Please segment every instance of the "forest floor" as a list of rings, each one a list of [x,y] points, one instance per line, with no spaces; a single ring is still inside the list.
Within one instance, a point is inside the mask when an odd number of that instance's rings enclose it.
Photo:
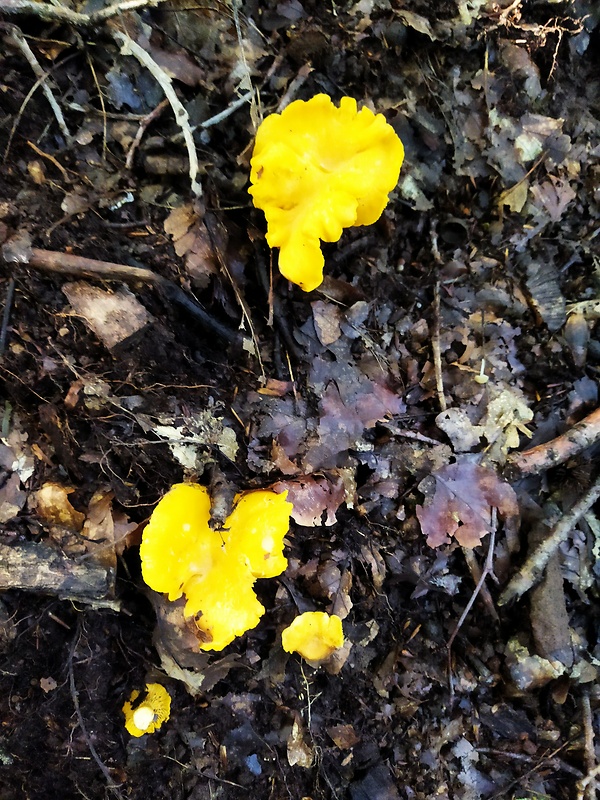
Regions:
[[[600,258],[600,9],[596,1],[371,0],[343,3],[291,0],[124,2],[106,13],[92,0],[82,8],[15,0],[0,0],[0,241],[2,248],[0,566],[0,799],[72,798],[318,800],[595,799],[600,771],[600,524],[594,510],[599,484]],[[377,224],[347,229],[338,243],[324,245],[326,280],[311,294],[285,281],[265,240],[265,218],[247,195],[253,139],[261,118],[320,93],[351,97],[386,117],[407,151],[398,184]],[[294,508],[285,548],[288,570],[255,586],[266,612],[258,625],[221,652],[204,651],[181,621],[181,607],[148,590],[141,577],[139,547],[144,525],[166,490],[185,479],[201,482],[226,508],[235,492],[257,488],[287,489]],[[347,642],[328,666],[314,667],[282,649],[280,632],[297,614],[312,609],[340,615]],[[170,719],[152,734],[132,738],[124,726],[123,704],[149,682],[163,684],[172,697]]]

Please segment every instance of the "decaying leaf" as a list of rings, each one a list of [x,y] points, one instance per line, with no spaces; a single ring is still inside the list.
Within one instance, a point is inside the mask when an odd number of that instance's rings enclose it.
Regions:
[[[300,716],[296,711],[292,727],[287,743],[287,755],[289,766],[299,766],[305,768],[310,768],[314,760],[314,752],[312,748],[306,741],[306,733]]]
[[[115,291],[102,289],[83,280],[65,284],[63,290],[75,314],[83,319],[88,326],[108,349],[112,349],[133,339],[151,323],[153,318],[130,290],[125,287],[120,287]]]
[[[315,329],[320,342],[324,345],[328,345],[333,343],[338,340],[341,334],[340,322],[342,317],[342,313],[338,307],[330,303],[326,303],[320,300],[312,303],[313,317],[315,325]]]
[[[106,567],[116,569],[116,556],[122,554],[131,541],[131,534],[139,528],[138,524],[130,521],[122,511],[113,509],[112,502],[114,496],[112,492],[98,491],[93,496],[88,506],[87,514],[82,533],[87,545],[89,553],[93,555],[94,559]]]
[[[23,431],[19,415],[13,412],[11,420],[11,426],[8,435],[0,439],[0,465],[3,469],[18,474],[20,481],[24,484],[34,474],[35,462],[31,447],[28,442],[28,435]]]
[[[406,25],[427,36],[433,41],[437,38],[434,33],[431,24],[427,18],[413,12],[405,10],[399,10],[398,15]]]
[[[297,524],[309,527],[322,526],[331,526],[337,521],[335,513],[340,506],[346,499],[346,491],[342,479],[338,477],[329,478],[324,476],[316,477],[308,475],[290,480],[277,482],[273,487],[276,492],[288,490],[288,499],[293,505],[292,517]]]
[[[498,450],[505,458],[510,449],[518,448],[520,441],[520,433],[531,439],[532,434],[526,426],[533,418],[533,412],[516,391],[506,388],[488,404],[487,413],[481,425],[482,431],[488,444],[488,460],[499,461]]]
[[[333,559],[329,559],[318,566],[316,577],[321,588],[331,602],[330,606],[326,609],[328,613],[336,615],[342,620],[346,618],[352,609],[353,605],[350,595],[353,581],[352,572],[348,570],[343,570]]]
[[[529,188],[528,180],[522,179],[508,189],[501,193],[497,203],[501,206],[507,206],[512,212],[521,212],[527,200]]]
[[[18,474],[16,472],[11,474],[5,482],[0,488],[0,524],[5,523],[14,518],[21,510],[24,506],[27,498],[27,493],[21,489],[21,482]]]
[[[165,232],[172,237],[177,255],[184,257],[186,270],[192,280],[198,287],[203,288],[207,286],[212,275],[217,274],[218,270],[218,259],[215,253],[215,247],[225,248],[227,241],[227,236],[224,228],[218,222],[215,216],[207,212],[197,204],[190,203],[174,209],[164,222]],[[210,234],[206,224],[210,221]]]
[[[352,725],[348,724],[339,724],[327,728],[327,732],[334,742],[337,747],[343,750],[350,749],[360,741],[360,737],[356,732]]]
[[[464,460],[442,467],[420,483],[419,488],[426,498],[424,505],[416,507],[416,511],[422,530],[430,547],[438,547],[449,542],[452,535],[462,546],[472,548],[478,546],[483,538],[491,529],[491,508],[496,508],[501,517],[512,522],[519,514],[516,494],[510,485],[504,481],[491,469],[480,466],[468,460]]]
[[[531,191],[534,201],[545,209],[549,216],[552,222],[558,222],[562,217],[567,208],[576,197],[576,193],[566,180],[562,180],[550,175],[544,182],[533,186]]]
[[[515,637],[508,642],[506,649],[506,662],[511,679],[519,691],[526,692],[534,691],[546,685],[551,681],[556,679],[565,672],[565,666],[559,660],[551,661],[536,654],[531,655],[528,649]]]
[[[223,417],[214,409],[196,410],[193,416],[188,417],[183,421],[179,418],[163,416],[158,423],[148,420],[144,423],[155,435],[167,442],[174,457],[185,469],[201,473],[207,465],[214,460],[211,454],[212,447],[217,447],[230,461],[235,461],[238,447],[235,431],[224,423]],[[143,420],[143,415],[135,415],[139,422]]]
[[[183,613],[185,600],[171,601],[161,594],[148,590],[148,595],[153,605],[157,619],[157,624],[154,632],[153,641],[160,658],[162,667],[169,676],[183,683],[190,694],[194,696],[201,692],[209,691],[219,681],[226,677],[230,669],[236,665],[239,655],[232,653],[216,660],[207,653],[198,649],[197,629],[194,620],[186,618]]]
[[[526,286],[529,293],[530,303],[542,320],[552,332],[559,330],[566,322],[566,302],[560,286],[560,276],[556,265],[550,262],[533,259],[528,255],[524,255],[521,260],[526,269]]]
[[[38,516],[48,525],[62,527],[74,532],[81,531],[85,518],[85,514],[75,509],[67,498],[74,490],[53,482],[47,482],[35,494],[35,500]]]

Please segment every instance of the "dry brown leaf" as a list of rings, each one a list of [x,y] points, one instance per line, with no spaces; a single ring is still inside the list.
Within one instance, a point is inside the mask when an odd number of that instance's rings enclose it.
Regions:
[[[495,471],[465,460],[441,468],[422,481],[419,486],[426,499],[424,505],[416,507],[416,511],[422,530],[430,547],[437,547],[449,543],[451,535],[464,547],[474,548],[480,544],[482,539],[491,529],[491,508],[496,508],[500,516],[512,523],[519,513],[516,494],[510,485],[497,476]]]
[[[14,471],[8,478],[0,489],[0,523],[5,523],[14,518],[21,510],[24,506],[27,498],[27,493],[20,488],[21,482],[18,474]]]
[[[200,691],[207,692],[220,680],[224,679],[239,658],[238,654],[233,653],[216,660],[214,656],[198,649],[199,645],[195,620],[184,617],[183,611],[186,600],[170,601],[164,596],[148,589],[147,593],[153,605],[157,619],[157,624],[154,632],[153,641],[160,658],[162,667],[169,676],[183,683],[190,694],[197,695]]]
[[[529,188],[529,183],[527,179],[523,179],[508,189],[502,192],[498,200],[499,206],[508,206],[510,210],[517,213],[521,212],[527,200]]]
[[[337,747],[341,749],[350,749],[360,741],[360,737],[356,732],[352,725],[348,724],[340,724],[326,728],[327,732]]]
[[[289,766],[299,766],[305,768],[310,768],[314,760],[314,752],[312,748],[306,741],[306,733],[300,716],[296,711],[291,731],[287,741],[287,755]]]
[[[196,286],[204,289],[208,284],[212,275],[217,274],[219,267],[219,263],[215,248],[223,252],[226,247],[228,239],[227,232],[215,215],[205,211],[197,204],[188,204],[174,209],[164,222],[164,231],[173,238],[175,250],[178,255],[185,258],[185,269]],[[210,235],[208,228],[210,224]]]
[[[73,532],[80,532],[85,521],[85,514],[76,510],[69,501],[68,497],[74,490],[52,482],[47,482],[35,494],[35,502],[38,516],[48,525],[56,525],[67,529]]]
[[[290,480],[277,482],[272,488],[277,492],[288,490],[288,499],[293,505],[292,517],[297,524],[308,527],[324,526],[331,526],[337,521],[335,513],[346,498],[346,492],[342,479],[338,477],[331,479],[324,477],[304,476]]]
[[[319,300],[312,303],[313,318],[318,339],[325,346],[332,344],[338,340],[341,334],[341,329],[340,324],[342,317],[342,312],[338,307],[330,303]]]
[[[558,222],[562,217],[565,211],[570,204],[576,197],[576,193],[571,187],[569,183],[553,176],[549,176],[542,184],[537,184],[532,187],[532,195],[535,201],[544,207],[548,213],[552,222]]]
[[[405,10],[398,10],[397,14],[407,26],[412,28],[418,32],[428,36],[433,41],[437,38],[433,31],[429,20],[422,16],[413,12]]]

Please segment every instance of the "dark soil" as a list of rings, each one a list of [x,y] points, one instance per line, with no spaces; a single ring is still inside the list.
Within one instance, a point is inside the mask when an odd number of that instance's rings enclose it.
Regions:
[[[1,543],[16,548],[32,541],[80,564],[82,541],[40,513],[38,493],[49,482],[69,489],[72,507],[87,515],[95,493],[105,493],[116,520],[127,521],[127,547],[117,547],[115,588],[101,601],[11,584],[0,598],[0,800],[75,798],[445,800],[596,797],[596,783],[583,781],[599,763],[598,522],[592,508],[564,540],[554,561],[555,579],[543,600],[532,592],[505,606],[498,595],[521,566],[536,529],[549,529],[598,479],[596,443],[561,464],[524,477],[506,465],[511,453],[559,436],[597,408],[600,349],[593,306],[600,290],[600,15],[593,0],[509,4],[371,0],[357,3],[246,2],[235,19],[229,2],[197,7],[175,0],[87,28],[42,18],[35,12],[14,13],[0,0],[0,153],[0,238],[5,242],[0,291],[6,303],[0,371],[3,377]],[[195,693],[160,657],[157,605],[141,579],[138,547],[142,528],[163,493],[186,477],[209,485],[216,466],[235,491],[286,482],[301,485],[315,519],[291,522],[287,572],[256,587],[266,613],[258,627],[209,658],[185,651],[190,674],[207,676]],[[247,194],[255,109],[247,103],[210,128],[201,125],[248,91],[250,80],[266,116],[283,99],[349,95],[384,114],[406,145],[400,184],[378,224],[346,230],[339,243],[324,245],[327,281],[310,295],[282,279],[264,237],[266,222]],[[153,320],[133,337],[111,350],[62,292],[74,275],[45,273],[29,263],[32,247],[150,269],[168,281],[159,286],[133,280],[128,287]],[[494,477],[491,492],[513,491],[519,519],[468,483],[461,498],[488,522],[497,506],[493,571],[448,651],[447,645],[485,564],[491,533],[462,548],[441,509],[434,543],[419,513],[449,464],[477,465]],[[204,195],[195,207],[191,250],[173,233],[172,210],[192,202],[186,152],[169,106],[147,126],[129,169],[125,161],[141,120],[164,99],[160,88],[134,58],[120,54],[110,29],[126,23],[129,34],[161,60],[194,126]],[[349,648],[339,669],[314,669],[281,648],[281,629],[305,609],[340,613]],[[164,683],[172,697],[171,718],[153,735],[133,739],[124,729],[123,703],[149,681]],[[67,142],[13,32],[24,34],[73,136]],[[438,344],[447,408],[464,416],[441,420],[434,354]],[[184,467],[176,447],[180,438],[193,443],[195,463]],[[89,281],[111,293],[117,282]],[[252,337],[261,359],[243,345]],[[315,483],[327,490],[320,506]]]

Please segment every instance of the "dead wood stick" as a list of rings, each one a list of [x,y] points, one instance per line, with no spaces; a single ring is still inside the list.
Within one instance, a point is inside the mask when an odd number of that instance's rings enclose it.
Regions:
[[[144,7],[154,7],[166,1],[164,0],[125,0],[88,14],[73,11],[63,5],[53,5],[35,0],[0,0],[0,12],[10,15],[24,15],[29,14],[50,22],[62,22],[70,24],[76,27],[88,27],[102,23],[122,13]]]
[[[494,506],[491,511],[491,523],[490,538],[485,562],[478,581],[473,592],[454,629],[447,643],[448,671],[448,677],[451,698],[454,696],[454,687],[452,679],[452,647],[458,633],[459,632],[477,597],[483,588],[488,575],[492,574],[497,522],[497,510]]]
[[[33,248],[28,252],[29,258],[26,265],[48,272],[71,275],[97,280],[118,281],[129,283],[147,283],[159,289],[168,300],[187,310],[198,322],[204,328],[229,343],[246,345],[251,341],[237,331],[233,330],[210,315],[200,303],[190,297],[175,283],[147,268],[102,261],[81,256]]]
[[[600,407],[568,430],[568,431],[546,443],[537,446],[525,451],[511,455],[508,460],[508,467],[515,469],[522,475],[538,473],[560,464],[594,444],[600,439]]]
[[[107,607],[118,611],[121,605],[114,597],[114,572],[99,564],[90,562],[78,562],[61,554],[43,543],[24,542],[14,546],[0,544],[0,591],[16,588],[84,602],[100,607]]]
[[[584,759],[587,775],[593,775],[597,765],[595,754],[593,720],[590,699],[590,695],[588,691],[584,691],[581,699],[583,730],[584,728]],[[594,780],[584,786],[578,786],[578,795],[577,800],[593,800],[596,796],[596,786]]]
[[[600,477],[586,493],[556,524],[548,536],[528,557],[520,570],[510,581],[502,593],[498,601],[499,605],[503,605],[516,598],[520,597],[537,583],[550,559],[581,518],[600,497]]]
[[[44,71],[37,60],[22,32],[15,26],[11,24],[9,38],[23,54],[30,65],[47,99],[65,139],[69,141],[71,136],[62,112],[56,100],[48,83],[49,74]]]
[[[98,280],[121,281],[126,283],[139,282],[160,286],[166,279],[149,269],[102,261],[71,254],[33,248],[28,262],[29,266],[45,271],[94,279]]]
[[[8,329],[13,303],[15,287],[15,281],[12,275],[9,279],[7,287],[5,304],[2,316],[2,321],[0,331],[0,358],[4,355],[8,333]]]
[[[125,168],[127,171],[132,169],[135,152],[141,141],[144,133],[150,124],[160,116],[165,107],[169,104],[167,98],[165,98],[148,114],[140,121],[137,133],[131,145],[127,154]]]
[[[578,778],[582,778],[582,772],[561,759],[552,754],[547,755],[535,758],[526,754],[492,748],[482,747],[477,747],[476,751],[485,755],[489,755],[512,760],[517,761],[534,764],[534,768],[538,769],[543,766],[549,766]]]
[[[181,130],[184,140],[188,155],[189,166],[188,170],[192,191],[196,197],[202,197],[202,187],[197,178],[199,167],[198,157],[187,111],[179,99],[173,85],[172,79],[159,65],[146,50],[124,32],[116,29],[111,29],[112,38],[120,45],[122,55],[131,55],[143,66],[147,69],[160,86],[172,109],[177,123]]]
[[[435,283],[434,308],[434,315],[433,330],[431,334],[431,341],[434,365],[435,379],[439,405],[442,412],[447,410],[447,405],[444,392],[442,366],[440,340],[440,320],[441,316],[440,301],[440,285],[439,280]]]
[[[581,800],[585,797],[585,793],[589,790],[593,791],[592,798],[596,793],[597,784],[600,771],[600,763],[589,773],[583,778],[578,781],[577,786],[577,800]]]
[[[69,652],[68,665],[69,684],[71,696],[77,719],[80,729],[92,756],[106,780],[108,789],[118,798],[123,800],[123,796],[114,781],[108,769],[100,757],[88,732],[81,710],[79,699],[79,693],[76,687],[74,673],[74,667],[73,662],[76,650],[81,637],[81,622],[79,617],[78,621],[77,632]]]

